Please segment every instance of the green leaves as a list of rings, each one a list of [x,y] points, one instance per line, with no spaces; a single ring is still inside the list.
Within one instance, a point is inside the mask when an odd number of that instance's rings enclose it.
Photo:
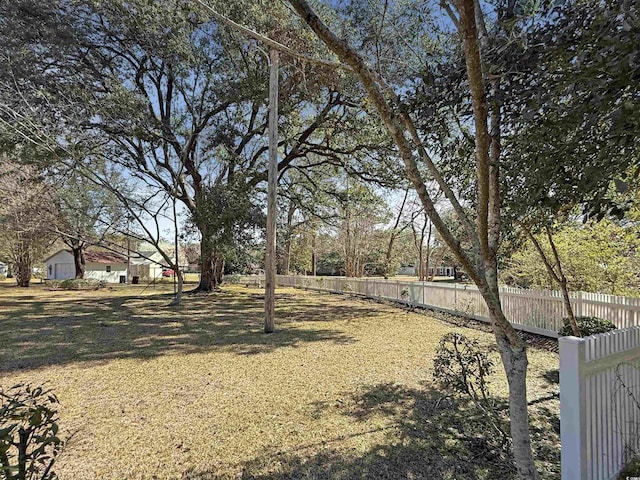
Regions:
[[[504,189],[511,216],[524,217],[540,210],[554,212],[569,204],[585,205],[585,212],[596,215],[609,208],[607,194],[611,181],[623,177],[631,165],[638,165],[640,122],[634,112],[640,107],[640,65],[637,61],[640,50],[640,10],[635,2],[588,2],[567,2],[543,11],[531,18],[531,25],[518,32],[519,42],[510,38],[498,39],[499,46],[489,52],[490,61],[502,73],[499,84],[504,96],[503,117]]]
[[[58,437],[57,397],[51,390],[42,385],[34,387],[30,384],[18,384],[7,390],[0,390],[0,399],[2,403],[0,410],[0,480],[52,480],[58,477],[51,469],[56,458],[64,446],[64,442]],[[19,456],[19,451],[24,452],[24,457]]]

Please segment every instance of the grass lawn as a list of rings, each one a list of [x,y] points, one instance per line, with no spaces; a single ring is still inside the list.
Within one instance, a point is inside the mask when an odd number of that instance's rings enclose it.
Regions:
[[[486,421],[461,400],[438,391],[431,385],[433,353],[441,336],[455,329],[491,346],[493,336],[479,331],[457,327],[426,315],[360,299],[281,288],[277,293],[277,334],[261,334],[262,291],[235,285],[211,295],[187,295],[181,308],[168,308],[170,286],[125,286],[98,291],[76,292],[47,291],[40,284],[24,290],[3,283],[0,287],[0,386],[8,387],[18,382],[48,382],[60,396],[61,436],[72,436],[56,468],[61,479],[311,479],[504,479],[514,477],[509,462],[496,449]],[[545,479],[557,478],[559,470],[557,377],[558,359],[554,353],[530,348],[529,393],[536,450]],[[506,384],[503,372],[497,367],[491,383],[495,397],[505,398]]]

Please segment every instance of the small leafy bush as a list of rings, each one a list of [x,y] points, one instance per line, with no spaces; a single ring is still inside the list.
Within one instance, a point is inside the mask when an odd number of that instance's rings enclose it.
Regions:
[[[504,428],[504,423],[496,403],[489,393],[489,376],[494,372],[494,363],[481,348],[477,340],[471,339],[460,333],[453,332],[441,337],[433,364],[434,370],[433,376],[435,381],[442,389],[452,391],[467,397],[486,417],[488,422],[501,437],[503,445],[507,443],[509,438]]]
[[[623,470],[619,473],[618,478],[620,480],[628,480],[629,478],[633,478],[640,477],[640,457],[637,457],[627,464]]]
[[[0,274],[0,281],[6,280],[7,278],[6,274]]]
[[[56,458],[65,444],[58,436],[58,423],[57,408],[59,401],[51,389],[47,389],[42,385],[35,387],[29,384],[19,384],[5,391],[0,388],[0,399],[2,403],[0,409],[0,480],[53,480],[58,478],[53,469]]]
[[[227,283],[232,284],[240,284],[241,280],[241,276],[238,274],[231,274],[229,275],[225,275],[223,280]]]
[[[103,280],[89,279],[67,279],[54,284],[54,282],[51,283],[52,287],[67,290],[78,290],[95,289],[104,288],[106,284]]]
[[[597,317],[580,316],[575,318],[581,335],[582,337],[608,332],[616,329],[617,327],[611,321]],[[563,326],[558,333],[562,336],[570,336],[574,334],[569,323],[569,318],[563,318]]]

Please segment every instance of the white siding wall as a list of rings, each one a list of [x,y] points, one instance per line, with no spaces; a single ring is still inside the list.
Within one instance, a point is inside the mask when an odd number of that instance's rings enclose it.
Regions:
[[[75,277],[75,271],[73,255],[64,250],[57,253],[46,261],[46,278],[52,280],[63,280],[73,278]]]
[[[108,264],[98,263],[86,263],[85,274],[85,279],[95,279],[104,281],[108,283],[119,283],[121,275],[126,277],[127,271],[127,267],[126,263],[120,263],[110,264],[111,272],[105,271]]]
[[[60,280],[73,279],[75,276],[75,268],[73,255],[64,250],[57,253],[46,261],[46,278],[50,280]],[[85,266],[85,278],[101,280],[111,283],[119,283],[121,274],[126,277],[127,267],[126,263],[118,263],[110,264],[111,272],[105,271],[108,264],[87,262]]]

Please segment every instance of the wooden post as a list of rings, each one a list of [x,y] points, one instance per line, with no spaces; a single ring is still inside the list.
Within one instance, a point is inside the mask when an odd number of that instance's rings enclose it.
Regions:
[[[271,48],[270,53],[269,109],[269,140],[268,189],[267,193],[268,197],[266,244],[265,267],[265,314],[264,333],[271,333],[275,331],[275,301],[276,219],[277,163],[277,153],[278,133],[277,129],[278,115],[278,71],[279,55],[277,50]]]

